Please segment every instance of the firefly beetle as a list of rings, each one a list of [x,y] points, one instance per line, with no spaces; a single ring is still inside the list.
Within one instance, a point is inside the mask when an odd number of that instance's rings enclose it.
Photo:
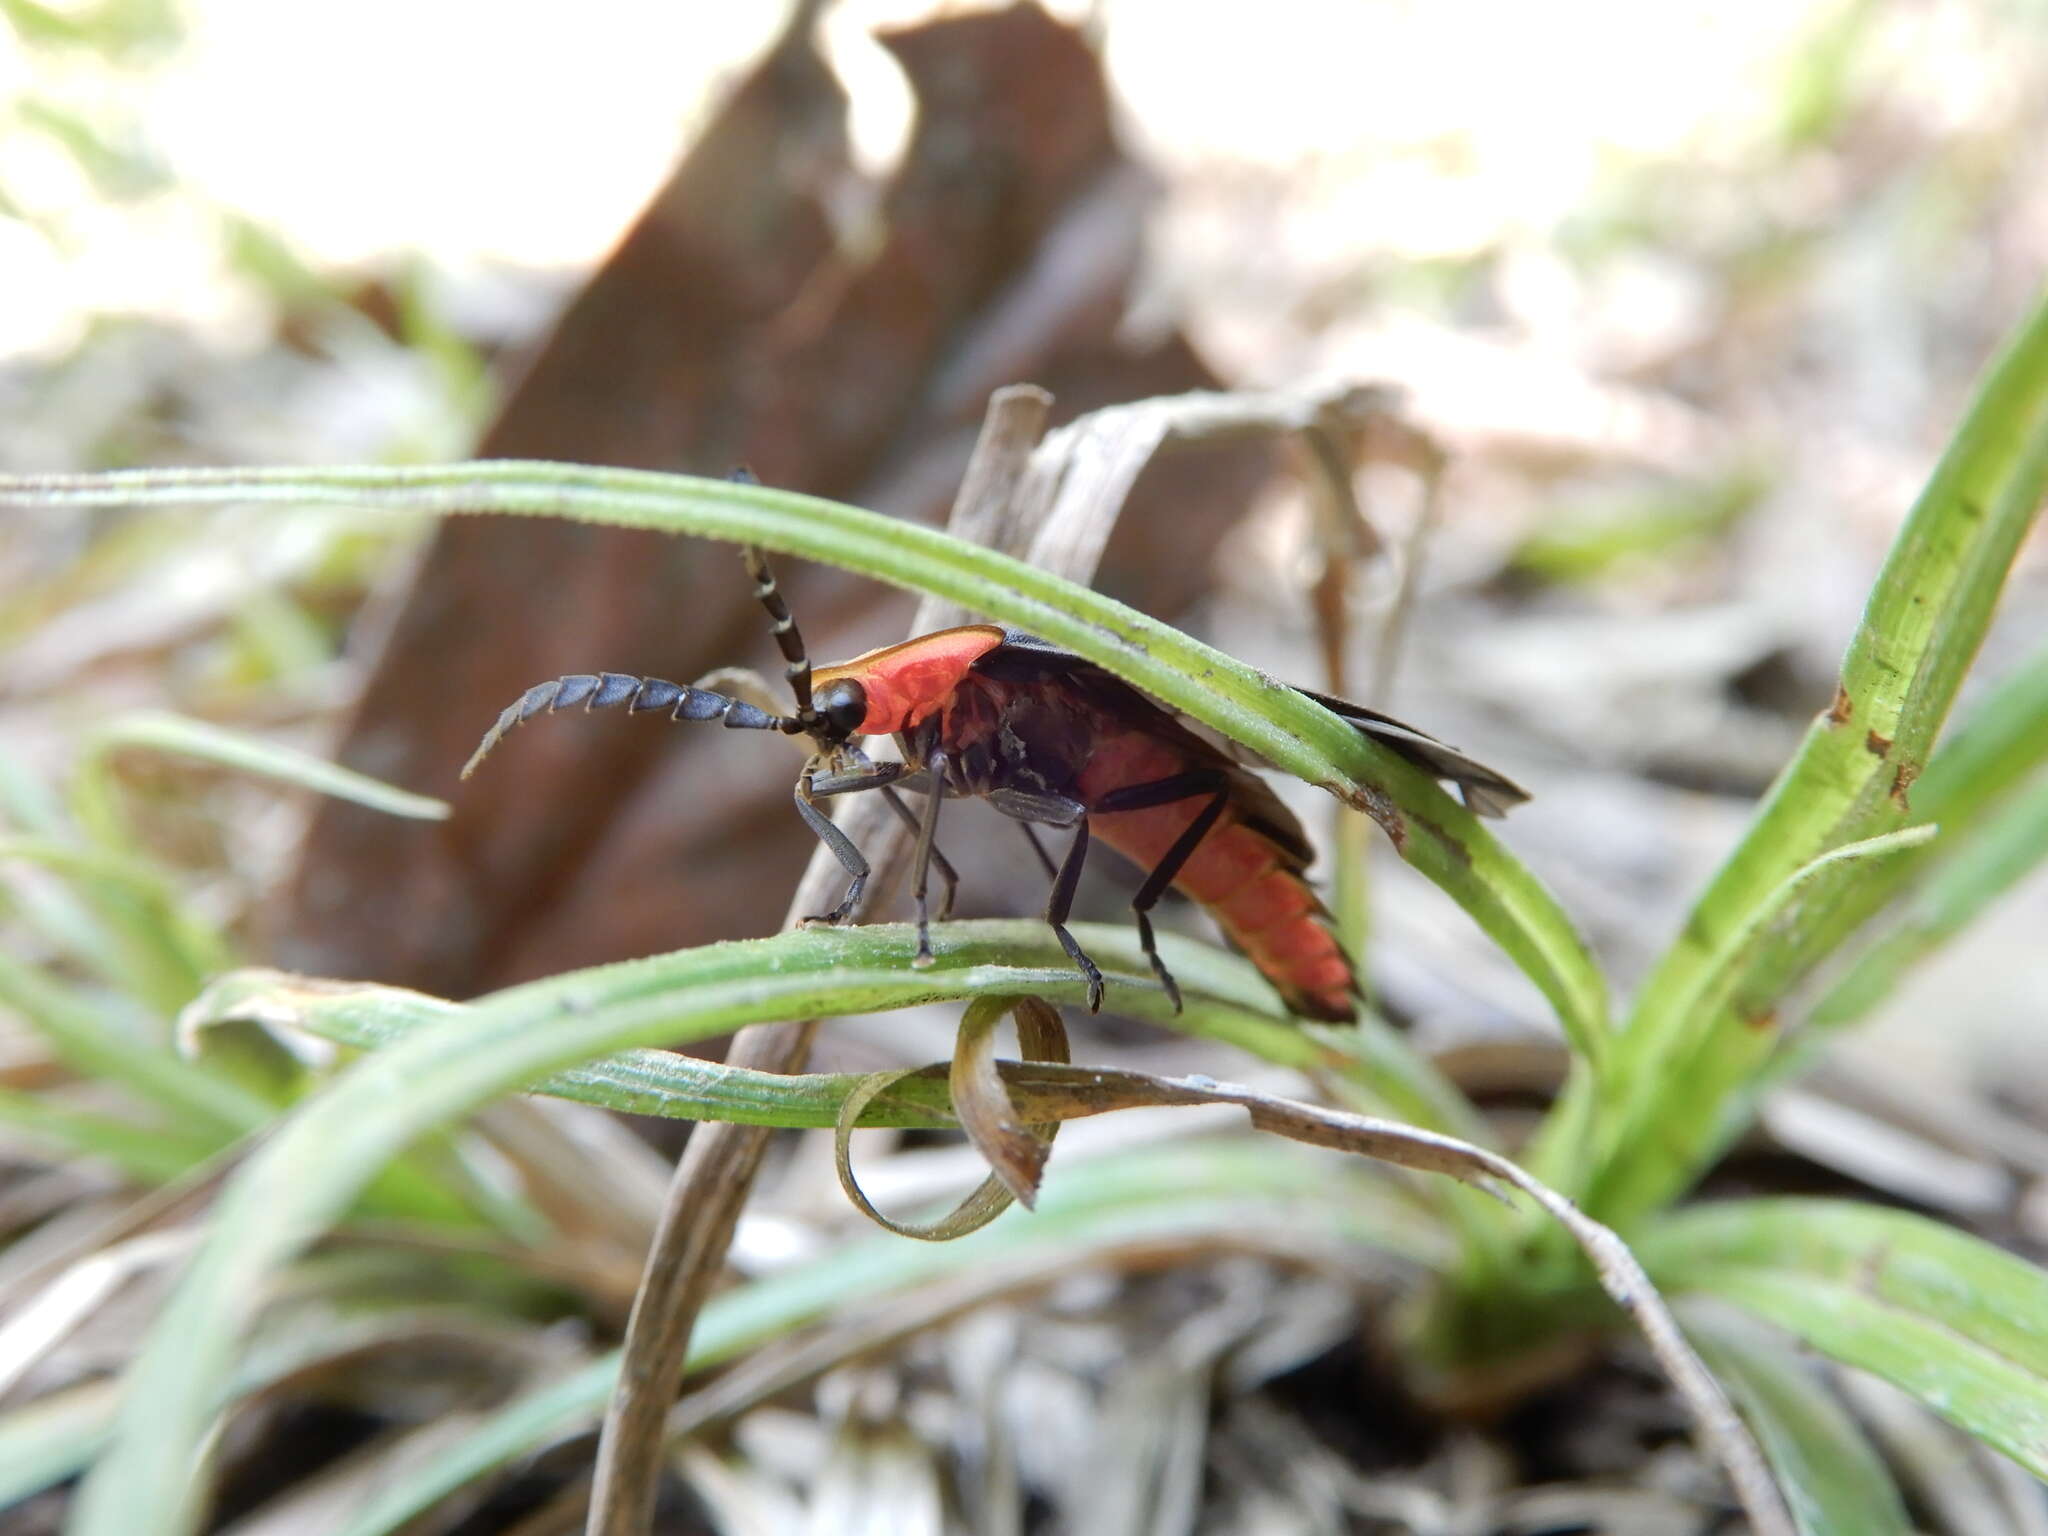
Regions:
[[[782,716],[728,694],[625,674],[577,674],[538,684],[503,711],[461,773],[465,779],[515,724],[573,706],[666,712],[674,719],[811,737],[815,749],[794,786],[796,809],[850,877],[843,900],[813,921],[838,924],[856,908],[870,873],[867,860],[816,804],[833,796],[874,791],[918,834],[912,868],[920,965],[930,965],[928,888],[935,868],[944,886],[938,919],[949,914],[958,876],[936,847],[937,821],[945,798],[979,797],[1021,824],[1053,884],[1044,919],[1086,982],[1091,1012],[1101,1007],[1103,976],[1065,926],[1090,842],[1098,838],[1147,872],[1132,902],[1143,951],[1177,1010],[1180,991],[1157,950],[1149,912],[1169,886],[1201,903],[1299,1016],[1332,1021],[1354,1018],[1358,977],[1305,873],[1314,855],[1298,821],[1263,780],[1181,723],[1172,713],[1101,667],[1035,637],[989,624],[944,629],[815,670],[763,554],[748,548],[744,557],[784,658],[796,712]],[[1395,719],[1339,699],[1300,690],[1367,736],[1459,790],[1473,811],[1496,817],[1529,797],[1512,781]],[[893,734],[902,761],[870,760],[857,738]],[[1055,862],[1033,829],[1041,826],[1071,833],[1064,855]],[[902,792],[923,797],[914,811]]]

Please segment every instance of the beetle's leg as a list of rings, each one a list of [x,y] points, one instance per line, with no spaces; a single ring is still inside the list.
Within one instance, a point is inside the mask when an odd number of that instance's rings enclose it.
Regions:
[[[1076,822],[1075,836],[1055,878],[1045,917],[1066,954],[1081,972],[1087,984],[1088,1006],[1091,1013],[1100,1012],[1104,985],[1100,970],[1083,950],[1065,926],[1090,840],[1089,826],[1085,813]]]
[[[840,924],[857,907],[871,873],[870,865],[850,838],[812,804],[807,778],[800,777],[795,788],[795,804],[800,815],[813,832],[834,855],[850,878],[848,887],[841,901],[830,912],[806,917],[800,920],[800,926]]]
[[[907,765],[897,762],[885,762],[830,774],[819,774],[812,777],[811,797],[815,799],[870,790],[880,790],[890,808],[914,835],[921,830],[921,819],[905,802],[894,786],[930,781],[923,769],[913,773]],[[939,920],[943,921],[950,917],[957,891],[958,877],[956,869],[934,843],[931,852],[931,861],[938,871],[943,887]]]
[[[860,761],[827,773],[814,771],[809,774],[810,796],[813,800],[885,788],[900,783],[910,776],[910,771],[904,763],[889,761],[874,763]]]
[[[1100,1012],[1104,978],[1065,926],[1090,840],[1086,805],[1072,798],[1004,787],[992,791],[985,797],[997,810],[1027,825],[1034,823],[1076,828],[1074,840],[1056,871],[1045,917],[1065,952],[1087,980],[1090,1012]],[[1039,846],[1035,834],[1030,838],[1035,849]]]
[[[1137,811],[1205,795],[1211,797],[1144,880],[1132,903],[1140,933],[1141,947],[1177,1012],[1181,1011],[1182,1002],[1178,986],[1159,955],[1149,913],[1217,821],[1228,803],[1227,777],[1215,770],[1197,770],[1142,784],[1122,788],[1104,795],[1097,809],[1103,812]]]
[[[1045,918],[1062,948],[1087,980],[1090,1012],[1099,1012],[1103,984],[1100,971],[1065,927],[1089,842],[1086,807],[1079,801],[1064,797],[1000,786],[985,797],[996,810],[1018,821],[1053,882]],[[1075,838],[1058,866],[1049,858],[1032,824],[1077,828]]]
[[[931,858],[942,882],[942,896],[937,920],[943,922],[950,918],[956,897],[959,878],[956,870],[934,842],[931,849]],[[883,786],[881,791],[885,801],[902,822],[915,834],[921,830],[921,821],[893,787]]]
[[[1045,848],[1033,825],[1020,820],[1017,824],[1029,843],[1048,879],[1057,879],[1058,867]]]
[[[936,823],[944,797],[941,790],[946,781],[946,753],[934,744],[924,764],[933,789],[927,795],[913,856],[912,874],[918,941],[913,966],[922,969],[934,963],[929,940],[929,916],[927,894],[930,869],[936,854]],[[945,903],[950,911],[950,893]]]
[[[800,920],[805,927],[814,924],[838,925],[857,907],[872,869],[851,840],[814,804],[819,799],[877,789],[892,793],[888,787],[907,775],[906,765],[895,762],[871,763],[861,760],[828,773],[808,769],[798,780],[795,793],[796,807],[810,829],[833,853],[851,879],[843,900],[828,913],[813,915]]]

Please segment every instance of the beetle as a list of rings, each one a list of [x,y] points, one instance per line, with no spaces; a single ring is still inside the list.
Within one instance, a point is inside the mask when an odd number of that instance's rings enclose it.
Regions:
[[[783,657],[796,711],[784,716],[726,693],[623,673],[575,674],[537,684],[500,714],[461,773],[465,780],[513,727],[536,716],[573,707],[666,713],[673,719],[810,737],[814,748],[794,787],[795,809],[849,876],[842,901],[806,923],[838,924],[856,909],[871,871],[859,850],[817,803],[851,793],[877,792],[917,836],[912,868],[920,967],[931,965],[929,878],[935,868],[944,886],[938,920],[949,916],[958,876],[935,842],[940,807],[947,798],[979,797],[1021,825],[1052,882],[1044,919],[1085,981],[1090,1011],[1100,1010],[1104,978],[1065,925],[1090,842],[1099,839],[1147,872],[1132,901],[1143,953],[1178,1012],[1179,988],[1158,952],[1149,912],[1170,886],[1201,903],[1299,1016],[1336,1022],[1354,1018],[1358,977],[1305,873],[1314,855],[1300,824],[1266,783],[1148,697],[1099,666],[1031,635],[985,623],[945,629],[815,669],[764,555],[750,547],[743,555]],[[1328,695],[1298,690],[1434,777],[1455,784],[1474,812],[1497,817],[1529,796],[1511,780],[1394,718]],[[869,759],[859,739],[893,735],[901,761]],[[1033,829],[1041,826],[1072,833],[1063,856],[1055,862]],[[903,792],[924,798],[913,811]]]

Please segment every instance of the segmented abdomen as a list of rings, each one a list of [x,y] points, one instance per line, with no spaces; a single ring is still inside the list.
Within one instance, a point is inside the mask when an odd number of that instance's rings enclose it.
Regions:
[[[1304,877],[1302,859],[1238,816],[1236,806],[1229,803],[1173,881],[1174,887],[1203,905],[1298,1014],[1318,1019],[1349,1020],[1355,1016],[1355,982],[1351,963],[1327,925],[1327,913]],[[1079,778],[1081,797],[1091,807],[1112,791],[1171,777],[1194,766],[1170,745],[1144,733],[1128,732],[1099,740]],[[1141,810],[1090,814],[1092,834],[1146,870],[1154,868],[1204,808],[1208,795]]]

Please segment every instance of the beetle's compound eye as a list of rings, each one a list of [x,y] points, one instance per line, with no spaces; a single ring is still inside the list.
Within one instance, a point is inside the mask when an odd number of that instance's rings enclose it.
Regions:
[[[826,685],[816,696],[815,707],[838,736],[850,736],[859,731],[867,713],[866,691],[860,683],[851,679],[838,679]]]

